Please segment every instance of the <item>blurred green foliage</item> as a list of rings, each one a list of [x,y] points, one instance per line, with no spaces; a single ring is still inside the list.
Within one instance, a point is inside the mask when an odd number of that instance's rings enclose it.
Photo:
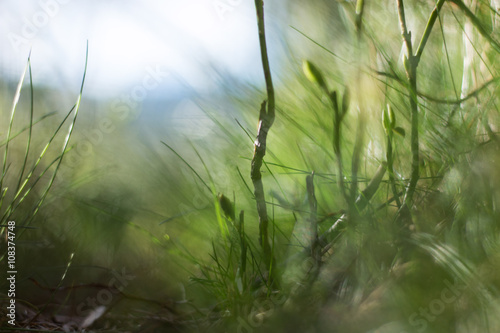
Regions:
[[[242,329],[250,316],[259,323],[257,330],[359,332],[496,332],[500,327],[497,317],[500,260],[499,256],[500,186],[498,133],[498,53],[473,24],[474,35],[464,36],[464,27],[472,22],[456,4],[447,1],[438,17],[418,68],[420,178],[410,210],[411,223],[403,225],[398,218],[398,196],[405,192],[411,172],[410,109],[398,13],[394,1],[366,2],[361,12],[354,1],[289,1],[267,13],[268,24],[281,31],[268,45],[271,53],[280,45],[287,45],[286,57],[271,60],[276,90],[276,120],[270,132],[263,170],[273,246],[283,284],[279,291],[266,289],[258,239],[258,221],[249,173],[260,102],[264,99],[263,86],[228,86],[226,95],[192,97],[200,112],[208,119],[198,136],[183,135],[191,123],[175,128],[169,115],[155,114],[157,126],[164,126],[165,132],[151,132],[147,117],[136,109],[128,119],[117,118],[110,103],[92,111],[95,102],[84,99],[72,145],[49,197],[33,224],[37,229],[26,231],[18,245],[23,298],[42,305],[46,294],[30,300],[29,292],[40,289],[27,278],[55,287],[71,252],[76,253],[65,284],[107,282],[112,271],[127,267],[137,277],[127,288],[127,293],[163,302],[167,299],[188,300],[187,312],[197,320],[177,322],[184,327],[217,331]],[[364,122],[356,197],[362,193],[382,163],[392,159],[389,171],[364,210],[332,232],[328,232],[348,209],[339,189],[337,156],[332,145],[335,129],[329,90],[350,92],[349,110],[343,113],[341,144],[344,180],[350,187],[359,120]],[[307,256],[311,197],[306,189],[306,176],[314,172],[318,235],[328,235],[317,277],[307,280],[311,270]],[[406,1],[406,19],[415,44],[420,39],[435,3],[427,1]],[[491,38],[498,40],[498,14],[484,1],[468,7]],[[35,148],[53,131],[54,123],[50,117],[34,127]],[[23,147],[13,148],[11,169],[19,165]],[[112,128],[95,134],[104,119],[112,120]],[[244,210],[244,236],[239,228],[239,212]],[[222,237],[221,221],[228,226],[229,237]],[[36,118],[49,112],[41,102]],[[472,62],[466,55],[468,42],[472,42]],[[247,270],[241,273],[241,258],[246,258]],[[242,256],[243,244],[248,244],[248,253]],[[21,100],[20,109],[26,109],[27,101]]]

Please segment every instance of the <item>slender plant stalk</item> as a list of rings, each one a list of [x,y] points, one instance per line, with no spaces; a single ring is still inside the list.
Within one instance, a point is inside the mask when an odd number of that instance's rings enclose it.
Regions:
[[[365,116],[363,110],[362,112],[363,105],[360,105],[360,111],[358,117],[359,117],[357,126],[356,135],[356,139],[354,147],[353,152],[351,167],[351,179],[350,194],[349,196],[350,200],[349,205],[350,209],[353,208],[353,199],[355,198],[358,191],[358,173],[361,160],[361,155],[364,141],[365,123]],[[358,81],[358,87],[360,87],[360,81]]]
[[[355,202],[356,208],[359,212],[366,208],[368,204],[377,191],[387,170],[387,162],[383,162],[379,167],[367,186],[358,196]],[[348,215],[345,211],[342,214],[330,228],[320,236],[318,236],[318,246],[322,253],[324,253],[324,249],[330,242],[334,237],[331,236],[338,230],[339,225],[344,223],[348,219]],[[305,255],[311,252],[313,248],[307,247],[297,255]]]
[[[407,30],[404,6],[403,0],[397,0],[400,25],[403,41],[405,45],[407,54],[404,63],[408,81],[409,81],[409,87],[411,118],[411,144],[412,160],[410,182],[404,199],[404,203],[410,203],[416,187],[419,177],[419,154],[418,117],[418,108],[416,90],[417,92],[417,72],[418,60],[413,54],[413,48],[411,40],[411,33]]]
[[[406,23],[404,4],[404,0],[397,0],[399,20],[402,36],[406,49],[406,54],[404,63],[409,85],[408,87],[410,100],[411,120],[411,144],[412,160],[410,182],[403,201],[403,206],[407,208],[411,204],[419,177],[419,134],[418,136],[419,120],[417,98],[417,68],[421,58],[424,49],[427,43],[433,27],[445,0],[438,0],[435,7],[431,13],[419,45],[415,54],[413,54],[413,47],[411,39],[411,32],[408,31]]]
[[[247,253],[247,245],[245,237],[244,220],[244,212],[245,211],[241,210],[239,216],[238,230],[240,243],[241,250],[240,259],[240,275],[244,280],[245,276],[246,269]]]
[[[357,213],[353,209],[353,201],[357,194],[358,190],[358,173],[361,159],[361,155],[364,142],[365,124],[365,116],[363,98],[360,94],[359,97],[359,106],[358,121],[356,133],[356,139],[353,152],[351,167],[351,184],[349,198],[350,198],[349,207],[351,214]],[[361,49],[362,37],[362,19],[364,11],[364,0],[357,0],[356,7],[356,17],[355,26],[357,34],[357,45],[359,50]],[[359,66],[356,74],[356,85],[358,91],[363,91],[361,84],[361,70],[362,66]],[[364,52],[358,52],[359,60],[361,60],[361,56]]]
[[[355,198],[358,191],[358,174],[361,158],[361,154],[363,146],[364,141],[365,123],[364,118],[365,116],[363,111],[361,111],[364,106],[360,105],[360,111],[358,117],[359,117],[357,126],[356,135],[356,139],[353,151],[353,154],[351,166],[351,181],[350,192],[349,199],[350,197],[349,207],[352,208],[353,204],[352,200]],[[360,82],[358,79],[358,87],[360,87]]]
[[[364,210],[368,205],[370,201],[377,191],[381,183],[387,169],[387,162],[382,162],[367,186],[358,196],[355,202],[356,208],[359,212],[360,211]],[[338,229],[339,225],[348,220],[348,214],[344,212],[328,230],[319,237],[319,242],[323,249],[332,238],[332,234]]]
[[[333,107],[334,114],[333,115],[333,148],[335,155],[337,163],[337,183],[343,197],[347,205],[350,206],[350,202],[349,195],[346,191],[344,182],[343,165],[341,146],[341,125],[343,116],[345,113],[340,111],[337,98],[337,94],[334,90],[334,92],[329,94]],[[326,87],[324,91],[328,91]]]
[[[392,131],[390,131],[387,136],[387,150],[386,155],[387,165],[387,169],[389,178],[389,182],[393,193],[393,196],[395,200],[398,207],[399,208],[401,207],[401,203],[399,199],[398,191],[397,190],[395,181],[393,163],[394,165],[393,143],[393,135]]]
[[[310,237],[311,257],[315,265],[313,274],[312,278],[315,279],[321,263],[321,250],[319,246],[318,230],[317,209],[317,200],[315,195],[314,180],[314,172],[306,177],[306,185],[308,196],[310,216],[309,217]]]
[[[423,51],[427,43],[435,23],[439,15],[439,13],[446,0],[438,0],[435,6],[430,15],[424,32],[416,52],[417,63],[420,61]]]
[[[255,0],[255,4],[257,15],[258,28],[260,48],[268,100],[262,103],[259,115],[259,122],[257,136],[254,145],[254,153],[251,165],[251,177],[254,187],[254,193],[256,201],[259,218],[259,241],[263,249],[264,260],[271,273],[273,269],[272,264],[272,251],[268,236],[268,227],[269,221],[262,179],[261,168],[266,151],[267,135],[275,119],[275,102],[274,91],[267,52],[265,33],[263,0]]]

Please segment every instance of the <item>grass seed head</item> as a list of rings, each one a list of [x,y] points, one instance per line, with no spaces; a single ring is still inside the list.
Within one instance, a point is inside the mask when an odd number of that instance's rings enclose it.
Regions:
[[[233,205],[231,201],[226,196],[219,192],[218,196],[218,200],[222,210],[227,218],[234,222],[235,219],[235,214]]]
[[[318,68],[311,62],[307,60],[305,60],[304,59],[302,68],[305,75],[308,79],[310,81],[317,84],[323,89],[327,91],[328,90],[325,82],[323,76]]]

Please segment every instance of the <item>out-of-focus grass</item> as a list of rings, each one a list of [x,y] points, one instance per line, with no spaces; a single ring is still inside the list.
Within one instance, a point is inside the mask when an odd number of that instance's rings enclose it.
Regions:
[[[0,179],[1,192],[0,197],[0,230],[2,237],[2,251],[0,255],[0,261],[4,262],[6,271],[22,272],[16,279],[15,283],[20,289],[7,288],[4,280],[2,284],[9,293],[10,299],[21,299],[26,291],[21,289],[28,275],[25,269],[29,266],[29,262],[22,260],[31,245],[35,249],[41,245],[30,241],[31,237],[30,232],[36,233],[36,227],[32,225],[34,220],[40,217],[40,209],[45,202],[56,180],[62,161],[70,149],[69,142],[72,135],[80,107],[85,80],[86,70],[86,62],[81,86],[76,102],[64,115],[62,120],[57,121],[53,130],[47,134],[38,137],[41,124],[52,114],[41,114],[35,113],[34,87],[32,76],[31,57],[28,57],[27,63],[13,96],[12,106],[10,110],[10,117],[6,124],[2,138],[2,169]],[[18,108],[24,104],[20,103],[26,77],[29,79],[29,103],[24,111]]]

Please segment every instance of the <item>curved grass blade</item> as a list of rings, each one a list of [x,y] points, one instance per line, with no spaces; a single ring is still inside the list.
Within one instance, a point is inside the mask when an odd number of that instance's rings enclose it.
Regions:
[[[16,192],[19,190],[23,177],[25,171],[28,158],[31,144],[32,134],[33,120],[34,104],[34,100],[33,79],[32,74],[31,61],[28,57],[28,63],[30,83],[30,119],[28,133],[27,144],[23,163],[21,169],[21,171],[16,188]]]
[[[33,210],[31,215],[28,220],[26,225],[29,225],[38,211],[47,196],[49,191],[53,184],[66,152],[68,148],[70,139],[73,132],[76,121],[79,111],[82,99],[87,70],[88,62],[88,42],[87,40],[86,56],[83,76],[79,94],[76,103],[74,107],[75,112],[62,148],[61,156],[58,162],[50,180],[49,183],[42,194],[36,206]]]
[[[3,181],[5,177],[7,169],[7,160],[9,148],[9,143],[11,135],[14,118],[22,89],[22,85],[23,85],[27,70],[28,70],[30,62],[31,52],[28,58],[28,60],[21,77],[18,83],[15,94],[11,111],[11,115],[9,123],[5,148],[2,172],[2,175],[0,179],[0,188],[3,188]]]

